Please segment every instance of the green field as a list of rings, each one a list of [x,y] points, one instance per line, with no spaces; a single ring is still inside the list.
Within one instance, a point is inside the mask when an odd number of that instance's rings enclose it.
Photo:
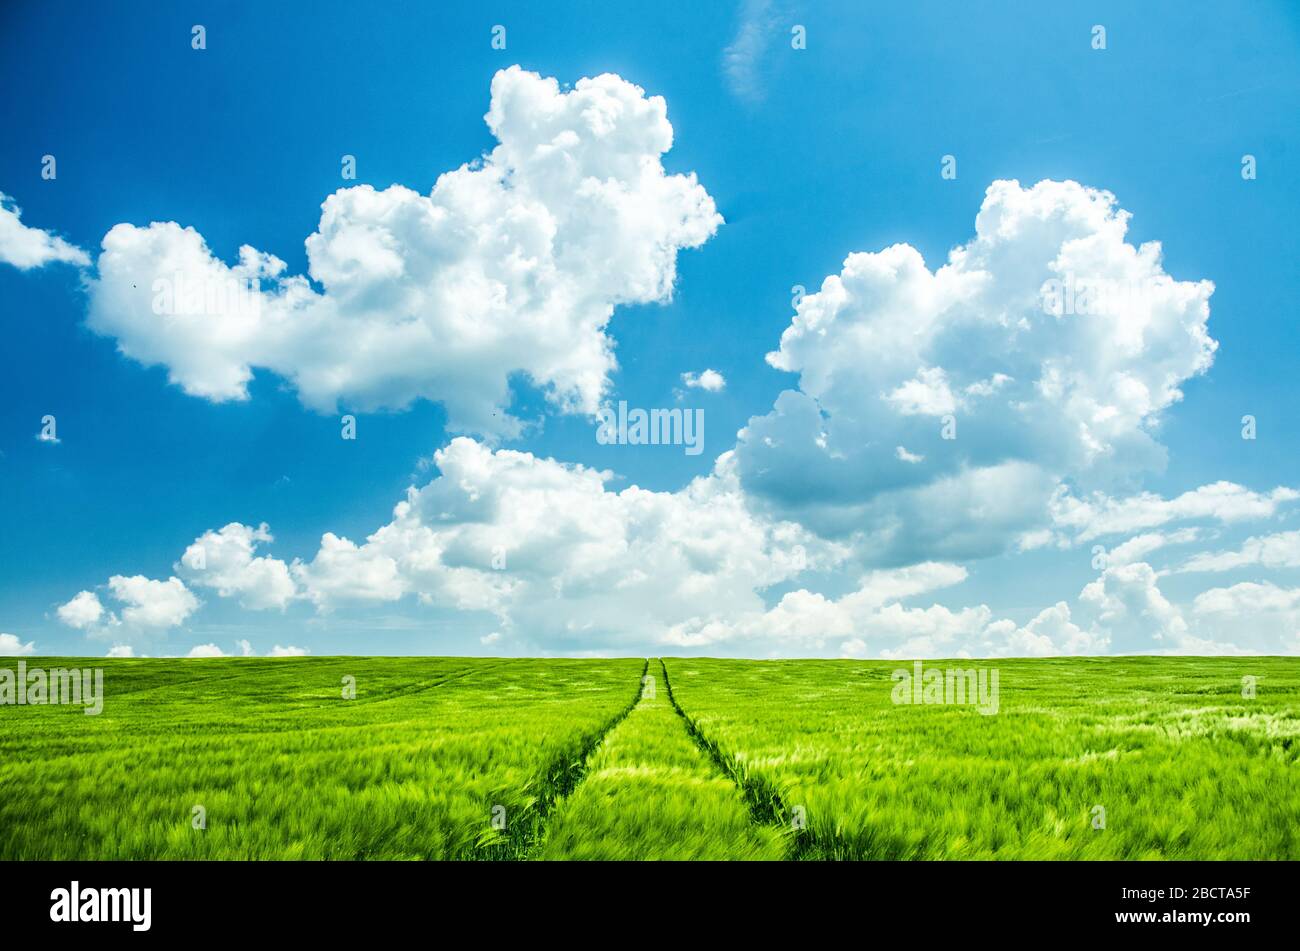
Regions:
[[[29,668],[103,667],[104,707],[95,717],[74,706],[0,705],[0,859],[979,859],[983,858],[1300,859],[1300,660],[1280,658],[1119,658],[926,662],[926,668],[997,668],[998,712],[986,716],[970,704],[899,704],[892,672],[911,663],[874,661],[608,660],[515,660],[444,658],[318,658],[180,660],[24,659]],[[1255,696],[1243,696],[1243,677],[1255,677]]]

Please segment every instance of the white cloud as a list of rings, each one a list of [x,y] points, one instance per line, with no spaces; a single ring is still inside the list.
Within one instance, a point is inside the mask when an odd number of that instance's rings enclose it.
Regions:
[[[1158,550],[1171,545],[1180,545],[1190,543],[1198,537],[1199,531],[1194,528],[1187,528],[1167,534],[1158,532],[1146,533],[1131,538],[1110,550],[1107,557],[1110,565],[1118,565],[1147,560],[1147,556]]]
[[[17,635],[9,633],[0,633],[0,656],[18,656],[31,655],[35,653],[35,642],[31,641],[24,644]]]
[[[752,418],[741,434],[736,454],[743,487],[778,516],[797,519],[830,537],[853,537],[862,556],[884,565],[993,555],[1047,527],[1052,496],[1062,481],[1091,490],[1163,465],[1166,452],[1152,435],[1164,411],[1182,398],[1182,384],[1210,366],[1216,346],[1207,331],[1211,283],[1176,281],[1163,271],[1158,242],[1134,246],[1125,240],[1129,214],[1116,208],[1114,195],[1069,182],[1043,181],[1030,188],[1003,180],[990,185],[975,223],[975,236],[932,272],[915,249],[902,243],[874,253],[856,253],[801,301],[769,364],[798,375],[798,389],[783,392],[768,415]],[[1045,291],[1054,281],[1080,278],[1142,288],[1142,294],[1115,295],[1097,312],[1065,313]]]
[[[1217,588],[1180,607],[1161,592],[1151,553],[1200,538],[1200,527],[1165,528],[1193,519],[1230,523],[1271,516],[1300,493],[1284,486],[1265,494],[1223,481],[1169,499],[1147,492],[1121,498],[1110,493],[1165,461],[1154,432],[1186,380],[1209,367],[1216,346],[1207,333],[1209,282],[1176,282],[1162,271],[1158,245],[1126,243],[1127,216],[1108,194],[1070,183],[991,185],[976,222],[976,237],[933,273],[906,244],[853,256],[802,303],[769,363],[799,375],[799,389],[783,392],[768,415],[752,419],[711,473],[679,491],[611,490],[614,474],[458,437],[434,455],[439,476],[408,491],[387,522],[359,543],[327,531],[314,557],[289,563],[255,553],[271,531],[234,522],[198,537],[176,569],[186,580],[254,608],[283,607],[301,597],[324,614],[350,602],[396,602],[409,597],[440,609],[482,613],[492,632],[479,641],[521,653],[607,654],[654,645],[757,653],[903,657],[1220,652],[1297,649],[1295,605],[1286,589]],[[408,201],[440,207],[479,188],[501,202],[501,181],[466,168],[440,181],[431,198],[341,192],[331,198],[309,250],[324,296],[302,284],[306,311],[362,319],[428,289],[423,279],[407,281],[409,235],[442,235],[443,224],[410,225]],[[622,109],[644,110],[652,100],[608,94],[590,103],[622,102],[614,117],[571,113],[572,102],[543,80],[516,72],[498,73],[489,121],[503,143],[485,168],[529,167],[524,177],[545,209],[562,202],[551,178],[571,180],[570,161],[598,163],[597,127],[616,139],[628,132]],[[1108,553],[1108,567],[1073,601],[1050,604],[1025,623],[997,617],[988,606],[914,602],[967,580],[962,562],[1016,545],[1026,550],[1128,535]],[[125,622],[186,617],[198,606],[183,581],[113,578]],[[1115,298],[1102,310],[1072,313],[1044,305],[1043,285],[1079,274],[1143,287],[1142,295]],[[1241,551],[1197,558],[1287,562],[1287,533],[1248,541]],[[846,594],[769,588],[848,569],[863,574]],[[633,282],[666,293],[676,246]],[[1253,598],[1260,631],[1235,634],[1224,621]],[[180,587],[131,601],[115,582]],[[367,376],[329,376],[336,396]],[[706,370],[681,377],[687,386],[714,389]],[[645,142],[630,151],[653,158],[648,177],[667,182]],[[247,268],[278,272],[278,266],[247,252]],[[576,263],[552,248],[548,260],[558,271]],[[955,438],[946,438],[940,416],[956,416]],[[589,409],[578,385],[566,408]],[[591,393],[602,394],[607,367],[595,374]],[[253,328],[255,335],[284,324],[278,316]],[[311,406],[305,377],[288,373]],[[477,402],[479,412],[505,405],[494,397]],[[585,130],[575,144],[563,131],[576,123]],[[434,217],[443,221],[469,213],[453,207]],[[516,111],[518,95],[538,100]],[[844,592],[842,573],[827,586]],[[619,181],[632,174],[614,161]]]
[[[314,560],[294,563],[294,576],[323,611],[347,600],[394,600],[412,594],[431,604],[496,615],[499,631],[515,645],[569,651],[656,642],[673,625],[760,610],[760,589],[798,575],[804,568],[833,564],[845,554],[792,525],[760,519],[748,511],[736,484],[729,453],[720,457],[713,473],[674,493],[650,491],[633,486],[617,492],[605,488],[612,474],[509,450],[494,451],[471,439],[457,438],[434,456],[441,476],[409,494],[394,510],[394,519],[360,544],[327,533]]]
[[[253,657],[257,656],[250,642],[246,639],[241,639],[234,642],[239,651],[237,655],[228,654],[215,643],[200,644],[193,647],[186,656],[190,658],[217,658],[234,656],[247,657]],[[275,644],[265,656],[273,658],[306,656],[310,653],[308,649],[291,645],[287,646]]]
[[[173,576],[165,581],[154,580],[139,575],[130,577],[115,575],[109,579],[108,586],[115,599],[125,605],[121,611],[121,620],[124,624],[141,628],[163,629],[181,625],[201,604],[179,578]]]
[[[941,368],[922,368],[914,378],[903,383],[886,395],[885,399],[899,415],[916,415],[939,416],[954,413],[958,407],[958,403],[949,386],[945,371]]]
[[[1099,653],[1104,651],[1106,638],[1093,632],[1085,631],[1074,622],[1069,605],[1063,600],[1041,611],[1022,628],[1009,621],[998,621],[989,625],[984,638],[984,652],[989,656],[1038,657]]]
[[[702,245],[722,223],[712,200],[692,175],[666,175],[660,159],[674,139],[664,100],[611,74],[583,80],[564,92],[557,82],[511,66],[493,77],[487,123],[500,144],[483,158],[441,176],[428,196],[397,185],[380,192],[366,185],[341,189],[324,201],[318,230],[306,240],[310,278],[286,275],[284,262],[245,245],[234,267],[214,257],[198,232],[172,222],[115,226],[104,238],[87,321],[92,330],[116,338],[120,352],[147,365],[164,364],[171,380],[190,394],[216,401],[246,399],[253,370],[262,367],[290,381],[305,406],[331,413],[340,403],[356,409],[401,408],[420,398],[443,402],[455,429],[510,436],[519,433],[520,423],[508,414],[510,375],[520,373],[545,390],[557,409],[592,414],[598,409],[616,364],[606,326],[616,305],[668,300],[674,287],[677,251]],[[251,280],[259,285],[251,294],[229,290]]]
[[[56,610],[56,614],[63,623],[76,629],[87,630],[98,626],[105,618],[105,609],[95,592],[83,590]]]
[[[56,610],[61,622],[95,636],[104,636],[122,627],[139,630],[162,630],[183,624],[202,604],[186,584],[214,589],[222,598],[236,598],[243,607],[251,609],[285,608],[300,593],[286,562],[254,554],[258,545],[274,541],[266,523],[254,527],[232,522],[217,531],[209,530],[189,545],[174,568],[180,574],[163,581],[140,576],[114,575],[107,584],[111,596],[123,606],[119,615],[107,610],[96,593],[84,590]],[[239,641],[245,657],[253,654],[248,641]]]
[[[214,588],[222,598],[236,597],[242,606],[253,609],[285,608],[298,592],[285,561],[267,557],[254,557],[256,546],[274,541],[266,522],[255,528],[233,521],[218,531],[207,531],[188,547],[174,569],[191,585]]]
[[[699,388],[709,392],[721,392],[725,387],[726,381],[723,375],[717,371],[707,368],[699,373],[687,372],[681,375],[682,382],[689,388]]]
[[[896,642],[941,631],[945,643],[957,635],[956,627],[985,617],[987,609],[954,614],[939,606],[926,609],[901,608],[898,601],[958,584],[966,579],[966,570],[960,566],[942,563],[925,563],[903,568],[872,571],[863,576],[856,589],[836,600],[802,589],[785,594],[773,608],[727,617],[698,615],[670,627],[665,642],[678,647],[696,647],[736,640],[778,646],[785,652],[807,650],[821,651],[828,642],[842,637],[860,641],[869,631],[873,648],[881,642]]]
[[[770,47],[778,27],[771,0],[743,0],[737,32],[731,42],[723,51],[722,66],[725,79],[733,94],[746,101],[757,102],[764,98],[764,84],[760,69],[762,60]]]
[[[0,261],[24,270],[40,267],[52,262],[62,262],[85,266],[91,262],[86,252],[47,231],[22,225],[21,210],[8,195],[0,193]]]
[[[1192,613],[1198,624],[1198,633],[1218,646],[1228,642],[1240,651],[1265,654],[1300,653],[1300,588],[1287,589],[1268,583],[1243,582],[1226,588],[1215,588],[1201,593],[1193,600]]]
[[[186,656],[189,658],[219,658],[227,656],[223,650],[214,643],[193,646]]]
[[[310,652],[308,649],[291,645],[283,646],[277,644],[272,647],[267,656],[275,658],[282,657],[294,657],[307,656]]]
[[[402,573],[397,559],[386,553],[385,546],[366,544],[360,547],[350,540],[328,532],[323,535],[318,553],[309,564],[296,561],[293,567],[294,576],[303,585],[307,597],[325,611],[336,601],[396,601],[412,590],[409,580]]]
[[[1157,527],[1176,521],[1204,519],[1227,523],[1272,518],[1282,504],[1300,499],[1300,492],[1288,487],[1279,487],[1267,493],[1260,493],[1230,482],[1220,481],[1184,493],[1169,500],[1148,491],[1125,498],[1113,498],[1100,491],[1079,499],[1063,488],[1058,489],[1051,503],[1052,521],[1057,528],[1072,533],[1076,541],[1085,541],[1111,534],[1127,534]]]
[[[841,643],[840,656],[843,659],[863,658],[866,656],[867,648],[866,642],[860,638],[850,638]]]
[[[830,651],[846,657],[920,658],[980,656],[1003,657],[1114,654],[1300,654],[1300,589],[1288,590],[1269,585],[1244,584],[1203,593],[1187,609],[1171,602],[1159,588],[1159,576],[1148,563],[1112,565],[1082,589],[1073,606],[1064,600],[1043,609],[1024,625],[996,616],[984,603],[955,609],[938,603],[923,607],[903,603],[961,582],[967,575],[961,566],[938,563],[870,572],[858,589],[836,600],[805,590],[791,591],[772,609],[671,628],[667,643],[680,648],[709,650],[738,648],[748,656],[766,652],[774,656],[825,655]]]
[[[1095,628],[1101,632],[1111,653],[1141,653],[1173,650],[1188,633],[1188,626],[1180,610],[1168,600],[1159,589],[1156,572],[1150,565],[1142,562],[1109,566],[1098,579],[1088,584],[1079,595],[1080,603],[1090,609],[1095,618]]]
[[[1300,531],[1290,531],[1248,538],[1236,551],[1205,552],[1196,554],[1179,568],[1178,572],[1222,572],[1249,566],[1260,566],[1266,568],[1283,568],[1300,567]]]
[[[109,658],[132,658],[136,657],[134,647],[128,644],[113,644],[110,648],[105,656]]]

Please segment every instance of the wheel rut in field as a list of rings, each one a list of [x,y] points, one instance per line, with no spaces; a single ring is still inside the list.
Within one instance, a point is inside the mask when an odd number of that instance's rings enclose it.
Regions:
[[[571,795],[586,774],[590,759],[605,740],[637,706],[641,699],[642,687],[636,693],[628,704],[591,736],[577,751],[563,750],[542,770],[534,806],[519,828],[512,830],[509,836],[482,849],[479,856],[486,859],[518,860],[533,857],[545,837],[550,817],[557,805]],[[642,671],[642,685],[648,669],[648,660]]]
[[[667,694],[674,710],[684,723],[686,731],[696,745],[714,763],[718,770],[732,781],[747,805],[751,819],[756,825],[774,830],[787,841],[785,859],[798,860],[810,854],[815,847],[806,833],[795,835],[793,827],[793,811],[785,804],[778,789],[764,778],[749,771],[743,763],[725,752],[715,741],[702,731],[697,723],[682,707],[674,694],[665,662],[659,661]]]
[[[599,741],[587,758],[585,774],[571,794],[555,804],[543,836],[530,856],[537,859],[622,860],[777,859],[785,857],[784,837],[773,827],[754,823],[740,790],[690,734],[686,721],[671,698],[662,661],[652,667],[648,662],[639,697],[625,718]]]

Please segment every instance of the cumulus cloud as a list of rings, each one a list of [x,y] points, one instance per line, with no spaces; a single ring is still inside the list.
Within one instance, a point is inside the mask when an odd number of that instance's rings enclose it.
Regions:
[[[853,591],[836,600],[802,589],[786,593],[774,607],[730,617],[697,616],[675,625],[667,631],[666,642],[679,647],[697,647],[736,640],[781,646],[782,650],[822,650],[828,642],[841,638],[855,642],[862,633],[871,630],[873,642],[901,641],[935,634],[942,627],[945,641],[957,635],[957,625],[964,621],[975,624],[975,615],[986,621],[986,609],[977,609],[974,614],[954,614],[943,607],[909,609],[900,607],[898,601],[961,583],[968,575],[963,567],[944,563],[926,563],[903,568],[868,572]],[[850,649],[862,650],[854,643]]]
[[[516,451],[494,449],[462,436],[434,455],[440,476],[421,488],[411,488],[390,521],[360,544],[327,533],[315,558],[292,566],[296,580],[323,611],[354,600],[390,601],[410,595],[432,604],[495,615],[499,631],[516,644],[570,651],[655,642],[671,627],[762,609],[761,590],[810,568],[837,563],[845,554],[792,524],[754,517],[738,488],[729,453],[719,458],[714,471],[678,492],[654,492],[634,486],[616,492],[606,487],[613,474]]]
[[[0,261],[14,266],[21,270],[37,268],[53,262],[62,262],[88,267],[90,260],[86,252],[48,231],[26,226],[21,221],[21,210],[8,195],[0,192]]]
[[[1147,556],[1168,546],[1187,544],[1195,540],[1200,535],[1197,528],[1187,528],[1170,533],[1152,532],[1135,536],[1115,547],[1108,553],[1107,560],[1112,566],[1146,560]]]
[[[1220,648],[1219,652],[1232,651],[1267,654],[1300,653],[1300,588],[1285,588],[1269,583],[1244,582],[1225,588],[1214,588],[1201,593],[1193,600],[1192,613],[1198,625],[1198,632],[1207,640]]]
[[[188,546],[175,568],[184,580],[193,585],[215,589],[222,598],[236,597],[242,606],[252,609],[285,608],[296,595],[297,587],[285,562],[271,557],[255,556],[256,546],[274,541],[266,522],[254,527],[232,522],[218,531],[207,531]]]
[[[1091,631],[1086,631],[1074,622],[1070,606],[1063,600],[1041,611],[1027,624],[1019,626],[1008,620],[995,621],[986,628],[982,638],[983,653],[988,656],[1039,657],[1097,653],[1105,647],[1106,637]]]
[[[199,601],[186,587],[180,579],[174,576],[164,581],[150,579],[140,575],[127,577],[118,575],[109,578],[108,587],[115,599],[123,605],[120,615],[123,624],[144,628],[164,629],[181,625],[199,606]]]
[[[98,596],[93,592],[83,590],[66,603],[57,608],[56,614],[64,624],[77,629],[86,630],[99,626],[106,616],[106,612]]]
[[[1057,528],[1073,536],[1075,541],[1087,541],[1107,535],[1134,533],[1179,521],[1202,519],[1228,524],[1273,517],[1283,504],[1300,499],[1300,492],[1290,487],[1278,487],[1269,492],[1257,492],[1231,482],[1221,481],[1186,492],[1170,500],[1149,492],[1122,498],[1113,498],[1099,491],[1084,498],[1073,497],[1064,487],[1058,489],[1051,502],[1052,522]]]
[[[933,272],[909,245],[854,255],[801,304],[768,362],[799,377],[765,416],[753,418],[709,474],[674,492],[611,488],[614,474],[460,437],[434,454],[437,478],[409,489],[387,522],[359,541],[326,531],[314,556],[289,563],[257,552],[273,540],[268,526],[234,522],[196,538],[167,582],[110,578],[125,623],[177,624],[198,606],[186,583],[255,608],[279,608],[304,599],[324,615],[348,604],[403,601],[484,615],[483,643],[519,652],[602,654],[643,647],[863,657],[1022,656],[1098,653],[1292,652],[1297,649],[1295,592],[1270,586],[1218,588],[1180,606],[1166,596],[1148,559],[1157,551],[1199,540],[1202,521],[1224,524],[1271,517],[1300,493],[1284,486],[1265,493],[1221,481],[1170,498],[1124,491],[1165,459],[1153,433],[1187,380],[1209,367],[1216,345],[1207,332],[1209,282],[1176,282],[1161,267],[1159,245],[1126,243],[1127,217],[1111,195],[1069,182],[997,182],[987,191],[972,240]],[[497,75],[489,121],[501,144],[484,162],[442,177],[429,198],[347,189],[331,197],[308,251],[321,294],[302,279],[280,279],[275,294],[304,301],[247,324],[248,338],[299,341],[300,319],[321,330],[325,341],[292,371],[254,358],[226,378],[242,391],[248,367],[265,366],[293,379],[307,405],[394,391],[363,362],[333,373],[328,320],[374,321],[375,353],[389,354],[390,316],[403,312],[425,328],[449,314],[435,273],[492,274],[504,283],[473,324],[480,331],[516,305],[519,291],[472,241],[438,243],[470,221],[499,237],[506,206],[550,217],[546,253],[520,257],[535,264],[523,319],[574,320],[601,339],[613,302],[660,298],[669,291],[684,220],[695,217],[699,241],[712,232],[712,203],[692,180],[665,176],[657,158],[672,140],[661,106],[613,76],[569,92],[516,68]],[[1025,621],[999,617],[986,604],[942,605],[969,576],[962,562],[1007,549],[1063,548],[1114,536],[1104,570],[1071,601],[1052,602]],[[636,189],[667,190],[678,210],[652,249],[630,234],[620,277],[604,274],[602,254],[626,221],[593,245],[580,234],[575,180],[601,198],[581,211],[590,225]],[[1296,532],[1248,539],[1240,551],[1195,556],[1184,570],[1291,564]],[[589,412],[603,394],[610,361],[589,374],[545,376],[559,407]],[[594,260],[598,319],[553,309],[555,289],[577,283]],[[90,591],[58,609],[65,622],[93,630],[118,621]],[[465,420],[504,410],[503,387],[451,409]],[[283,265],[248,248],[239,264],[250,274],[279,274]],[[681,376],[686,387],[722,389],[722,374],[707,370]],[[501,379],[521,366],[513,356],[487,372]],[[436,395],[416,386],[383,406]],[[205,379],[207,350],[197,347],[194,380]],[[622,197],[607,195],[593,181],[622,183]],[[828,579],[834,595],[808,589],[811,578]],[[296,656],[305,649],[275,645],[268,656]],[[1233,611],[1257,627],[1233,632]],[[636,220],[648,212],[634,201],[625,211]]]
[[[277,644],[272,647],[267,656],[275,658],[282,657],[295,657],[306,656],[311,653],[308,649],[291,645],[283,646]]]
[[[675,281],[677,252],[703,244],[722,223],[712,200],[693,175],[665,174],[661,159],[674,140],[664,100],[612,74],[582,80],[566,92],[555,82],[513,66],[494,75],[486,122],[499,144],[486,156],[440,176],[429,195],[396,185],[379,192],[366,185],[341,189],[325,199],[318,229],[306,241],[310,277],[287,275],[282,260],[245,245],[233,266],[214,256],[198,232],[173,222],[115,226],[104,238],[87,322],[94,331],[115,338],[120,352],[144,364],[166,366],[171,381],[193,395],[217,401],[246,399],[254,369],[264,368],[291,382],[304,405],[316,410],[402,408],[420,398],[444,403],[453,429],[512,436],[522,425],[508,414],[511,374],[524,374],[562,411],[596,413],[617,362],[605,329],[616,305],[669,300]]]
[[[0,633],[0,656],[18,656],[31,655],[35,653],[35,641],[23,643],[18,636],[10,633]]]
[[[214,643],[201,644],[193,646],[186,656],[190,658],[218,658],[235,656],[244,657],[253,657],[257,656],[250,641],[241,638],[234,643],[238,650],[237,654],[230,654]],[[308,649],[291,645],[285,646],[275,644],[266,656],[272,658],[305,656],[311,653]]]
[[[150,579],[142,575],[130,576],[114,575],[108,581],[107,586],[110,596],[122,606],[118,614],[108,610],[94,591],[82,591],[55,611],[62,623],[95,636],[106,636],[121,627],[142,631],[161,630],[181,625],[200,606],[200,602],[179,578],[173,576],[165,581]]]
[[[1222,572],[1244,567],[1285,568],[1300,567],[1300,531],[1290,531],[1248,538],[1236,551],[1204,552],[1194,555],[1179,568],[1178,572]]]
[[[1106,645],[1112,653],[1135,653],[1174,649],[1189,630],[1180,610],[1169,601],[1159,589],[1156,571],[1145,561],[1109,566],[1098,579],[1088,584],[1080,594],[1079,601],[1090,608],[1096,619],[1096,626],[1103,634]]]
[[[835,600],[803,589],[787,593],[774,608],[694,625],[676,625],[665,640],[682,649],[737,649],[750,655],[766,651],[774,655],[831,655],[895,659],[951,657],[1034,657],[1107,654],[1291,654],[1300,652],[1300,590],[1250,582],[1204,592],[1189,605],[1174,604],[1161,590],[1158,573],[1145,561],[1110,565],[1082,589],[1072,604],[1063,600],[1043,609],[1025,624],[999,617],[984,603],[954,609],[941,604],[908,604],[966,580],[966,569],[955,564],[933,563],[869,572],[856,590]]]
[[[105,655],[108,658],[133,658],[137,656],[133,646],[128,644],[113,644]]]
[[[214,643],[208,643],[206,644],[196,645],[186,654],[187,658],[219,658],[227,656],[225,652]]]
[[[1181,399],[1184,382],[1210,367],[1216,346],[1206,330],[1212,283],[1177,281],[1163,271],[1158,242],[1135,246],[1125,241],[1128,219],[1111,194],[1069,182],[1045,181],[1026,189],[1012,180],[991,184],[975,222],[975,236],[932,272],[916,249],[902,243],[874,253],[854,253],[800,303],[769,364],[798,375],[798,389],[782,393],[769,414],[749,420],[735,453],[743,487],[778,516],[797,519],[829,537],[854,536],[863,555],[885,565],[987,556],[1048,525],[1049,505],[1062,482],[1094,489],[1163,465],[1165,452],[1152,433],[1163,411]],[[1075,293],[1076,286],[1134,289],[1097,298]]]
[[[706,369],[698,373],[686,372],[681,375],[682,382],[689,388],[698,388],[710,392],[720,392],[725,388],[726,380],[722,374],[712,369]]]

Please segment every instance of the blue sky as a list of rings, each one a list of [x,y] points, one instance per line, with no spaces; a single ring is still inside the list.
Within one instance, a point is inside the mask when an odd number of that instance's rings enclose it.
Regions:
[[[600,4],[403,5],[358,13],[353,4],[6,4],[0,15],[0,187],[26,228],[53,232],[90,255],[90,263],[0,264],[0,312],[6,343],[0,389],[0,648],[56,653],[184,654],[197,645],[304,648],[314,653],[691,653],[833,655],[1153,651],[1282,653],[1300,651],[1295,505],[1281,488],[1298,487],[1294,304],[1300,257],[1296,227],[1300,16],[1286,3],[907,4],[772,3],[663,4],[629,13]],[[638,407],[704,409],[705,450],[597,443],[590,407],[564,410],[526,370],[538,350],[571,351],[562,329],[488,362],[510,374],[509,414],[529,423],[518,437],[450,420],[442,398],[388,407],[387,364],[363,366],[368,398],[344,391],[336,409],[309,406],[292,374],[310,370],[310,333],[258,366],[240,398],[213,399],[169,382],[169,367],[203,360],[205,337],[165,344],[151,367],[117,351],[147,346],[155,330],[123,312],[97,257],[110,228],[170,221],[194,229],[227,267],[245,243],[284,261],[283,276],[310,272],[304,240],[319,228],[322,202],[339,189],[401,185],[427,197],[437,180],[498,145],[486,122],[495,74],[515,65],[561,85],[609,73],[665,100],[673,147],[662,156],[662,180],[693,174],[724,221],[702,240],[661,237],[609,246],[609,260],[636,262],[672,244],[671,300],[611,285],[606,335],[617,359],[597,397]],[[1073,182],[1110,192],[1131,218],[1121,243],[1161,242],[1160,272],[1179,282],[1212,281],[1207,334],[1219,344],[1205,368],[1179,346],[1144,350],[1133,365],[1173,372],[1181,395],[1135,422],[1166,459],[1110,445],[1114,465],[1079,464],[1076,446],[1041,450],[1042,434],[986,416],[959,440],[962,468],[1016,459],[1096,505],[1147,498],[1107,532],[1038,507],[971,528],[972,501],[935,516],[931,496],[891,496],[883,469],[874,435],[934,415],[922,408],[877,418],[871,346],[854,357],[852,333],[836,344],[798,343],[797,363],[836,382],[801,398],[827,415],[838,462],[736,436],[801,380],[765,361],[795,319],[791,287],[814,294],[851,254],[909,244],[932,271],[971,239],[992,182]],[[403,528],[402,556],[381,545],[327,566],[317,553],[326,532],[362,547],[412,487],[448,476],[433,454],[464,435],[459,463],[494,489],[508,485],[491,526],[473,511],[475,490]],[[232,563],[224,589],[177,567],[190,543],[233,522],[274,534],[255,551],[284,565]],[[993,379],[999,354],[936,336],[923,362],[955,379]],[[438,359],[414,369],[421,392],[458,399],[477,364]],[[1099,570],[1092,551],[1150,534],[1138,557]],[[508,297],[483,317],[511,339],[524,304]],[[519,451],[554,464],[501,476],[499,451]],[[681,374],[711,368],[727,381],[718,393],[684,386]],[[99,616],[58,611],[83,590],[103,607]],[[255,609],[248,587],[271,576],[283,583]],[[596,497],[574,465],[611,471]],[[1067,215],[1090,199],[1041,191]],[[117,584],[110,577],[169,582],[190,592]],[[151,245],[113,278],[147,273]],[[58,444],[36,439],[47,413],[56,417]],[[776,443],[793,448],[802,436],[775,420]],[[358,439],[339,438],[342,413],[358,416]],[[1178,570],[1198,556],[1223,555],[1210,570]],[[640,579],[620,597],[611,565]],[[505,570],[471,568],[501,547]],[[1157,505],[1222,481],[1235,488]],[[340,179],[341,155],[356,156],[356,181]],[[734,448],[735,472],[719,475],[716,458]],[[207,49],[191,49],[191,25],[205,25]],[[626,488],[657,492],[648,513]],[[791,48],[791,26],[806,27],[807,49]],[[1257,439],[1240,438],[1245,414],[1257,417]],[[42,179],[42,156],[56,156],[57,178]],[[1000,499],[1025,490],[1011,481],[989,490]],[[956,157],[956,179],[940,176],[943,155]],[[506,49],[491,46],[496,24],[506,26]],[[1093,49],[1093,26],[1105,26],[1106,49]],[[1014,259],[993,281],[1020,279]],[[526,125],[533,100],[511,106]],[[683,494],[698,476],[704,501]],[[549,321],[565,303],[538,304]]]

